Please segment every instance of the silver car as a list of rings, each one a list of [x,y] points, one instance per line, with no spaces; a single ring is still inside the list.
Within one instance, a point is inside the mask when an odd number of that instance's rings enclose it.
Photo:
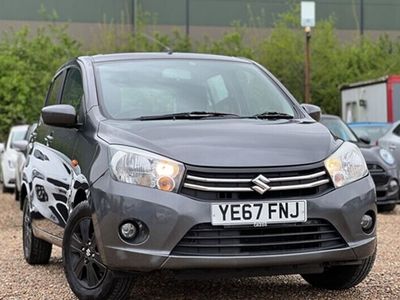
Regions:
[[[398,121],[392,124],[392,125],[382,137],[378,139],[377,144],[383,148],[386,149],[392,153],[398,163],[400,162],[400,121]]]

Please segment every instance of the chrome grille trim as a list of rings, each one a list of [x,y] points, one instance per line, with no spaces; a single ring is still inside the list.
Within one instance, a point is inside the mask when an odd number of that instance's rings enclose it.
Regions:
[[[252,182],[253,178],[249,178],[244,179],[240,178],[234,179],[236,178],[208,178],[190,175],[187,175],[186,179],[200,182],[213,183],[247,183]],[[287,177],[267,178],[269,182],[293,181],[300,180],[305,180],[317,178],[325,175],[327,171],[321,171],[316,173],[307,175],[295,176]]]
[[[192,180],[200,182],[215,183],[247,183],[252,181],[252,179],[242,179],[236,178],[238,179],[219,178],[208,178],[195,176],[191,175],[187,175],[187,177],[185,177],[189,180]]]
[[[215,192],[253,192],[254,190],[250,187],[213,187],[195,184],[188,183],[184,183],[184,187],[188,188],[202,191]],[[281,186],[270,186],[269,191],[280,191],[287,190],[304,189],[316,187],[325,184],[329,183],[330,179],[323,179],[318,181],[310,183],[304,184],[291,185]],[[237,181],[233,182],[237,184]]]

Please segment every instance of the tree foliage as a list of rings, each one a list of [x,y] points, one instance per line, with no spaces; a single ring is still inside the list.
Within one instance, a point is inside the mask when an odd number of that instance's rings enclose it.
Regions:
[[[52,77],[59,66],[67,60],[77,55],[79,48],[79,44],[66,33],[65,28],[51,25],[45,28],[40,28],[34,35],[26,28],[14,33],[8,33],[0,43],[0,135],[5,138],[10,127],[16,124],[25,123],[30,123],[38,120],[39,111],[44,101],[47,89]]]
[[[29,123],[37,121],[51,78],[59,67],[74,56],[97,53],[141,51],[165,51],[167,46],[177,51],[203,52],[245,57],[258,61],[278,77],[297,99],[301,102],[304,94],[304,57],[305,35],[299,24],[299,6],[294,6],[292,10],[278,16],[271,34],[254,36],[251,28],[258,25],[253,16],[249,27],[244,24],[233,23],[231,30],[218,39],[205,38],[199,42],[191,40],[178,30],[168,35],[157,32],[148,33],[149,23],[154,22],[149,15],[143,14],[134,35],[131,30],[126,30],[129,26],[121,27],[111,24],[104,25],[102,38],[95,46],[84,50],[79,43],[70,36],[64,26],[50,25],[31,33],[27,28],[6,34],[0,43],[0,137],[5,138],[11,126],[20,123]],[[378,39],[358,38],[344,43],[337,37],[334,19],[320,20],[312,32],[311,44],[312,54],[312,102],[322,107],[323,111],[334,114],[340,114],[340,95],[339,88],[342,84],[371,79],[390,74],[400,73],[400,42],[383,35]]]

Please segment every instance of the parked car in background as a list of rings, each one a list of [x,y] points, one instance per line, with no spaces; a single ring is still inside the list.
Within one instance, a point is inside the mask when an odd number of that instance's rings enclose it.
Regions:
[[[392,154],[396,159],[400,167],[400,121],[395,121],[387,131],[382,137],[378,139],[377,143],[383,148],[387,150],[392,153]]]
[[[379,211],[390,211],[394,209],[397,203],[400,203],[399,196],[399,169],[396,160],[390,152],[385,149],[375,145],[370,145],[362,141],[339,117],[331,115],[321,115],[321,123],[325,125],[335,136],[343,140],[357,144],[360,148],[365,159],[370,173],[376,186],[377,202]]]
[[[355,132],[358,137],[367,137],[370,139],[370,143],[373,144],[377,144],[378,139],[380,138],[390,129],[392,125],[391,123],[381,122],[355,122],[351,123],[348,123],[349,127]]]
[[[24,200],[23,221],[23,250],[26,261],[31,264],[48,263],[53,243],[62,247],[64,271],[70,287],[79,299],[120,299],[128,295],[131,283],[140,273],[163,269],[185,272],[193,276],[256,275],[301,274],[306,281],[315,286],[328,289],[348,289],[360,283],[370,273],[376,254],[376,200],[375,187],[362,154],[356,145],[334,138],[327,128],[312,118],[319,119],[321,111],[315,105],[298,104],[286,89],[264,67],[248,59],[212,55],[169,52],[98,55],[74,59],[60,68],[52,81],[36,132],[36,136],[24,169],[21,196]]]
[[[29,149],[28,148],[32,133],[33,133],[37,126],[37,123],[32,123],[29,127],[23,139],[12,142],[12,148],[17,151],[17,156],[15,168],[15,200],[20,200],[20,195],[22,180],[22,173],[23,169]],[[20,208],[22,211],[22,200],[20,203]]]
[[[1,175],[0,179],[2,183],[2,192],[13,192],[15,187],[15,173],[16,163],[18,156],[18,152],[12,147],[12,143],[18,141],[23,140],[25,136],[28,129],[28,125],[20,125],[16,126],[13,126],[10,131],[5,147],[4,151],[1,157]]]

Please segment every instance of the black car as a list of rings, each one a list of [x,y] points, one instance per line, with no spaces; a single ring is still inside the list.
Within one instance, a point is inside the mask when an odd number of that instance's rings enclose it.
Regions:
[[[376,186],[377,199],[378,209],[381,211],[392,211],[395,207],[397,203],[400,203],[399,196],[399,181],[398,183],[399,173],[398,166],[392,154],[385,149],[375,145],[370,145],[367,137],[358,137],[351,129],[351,128],[338,117],[333,115],[322,115],[321,122],[336,136],[346,141],[352,142],[358,145],[367,163],[368,168]]]
[[[301,274],[306,281],[315,286],[330,289],[347,289],[360,283],[371,270],[376,254],[376,202],[375,187],[362,154],[356,145],[334,138],[327,128],[314,120],[320,118],[320,108],[310,105],[300,106],[285,88],[263,67],[248,59],[199,54],[163,53],[137,53],[79,57],[61,67],[51,83],[24,170],[21,195],[24,200],[23,242],[25,259],[31,264],[48,263],[53,244],[63,247],[64,272],[71,288],[80,299],[121,299],[128,294],[132,280],[144,272],[167,270],[190,272],[192,276],[255,275]]]

